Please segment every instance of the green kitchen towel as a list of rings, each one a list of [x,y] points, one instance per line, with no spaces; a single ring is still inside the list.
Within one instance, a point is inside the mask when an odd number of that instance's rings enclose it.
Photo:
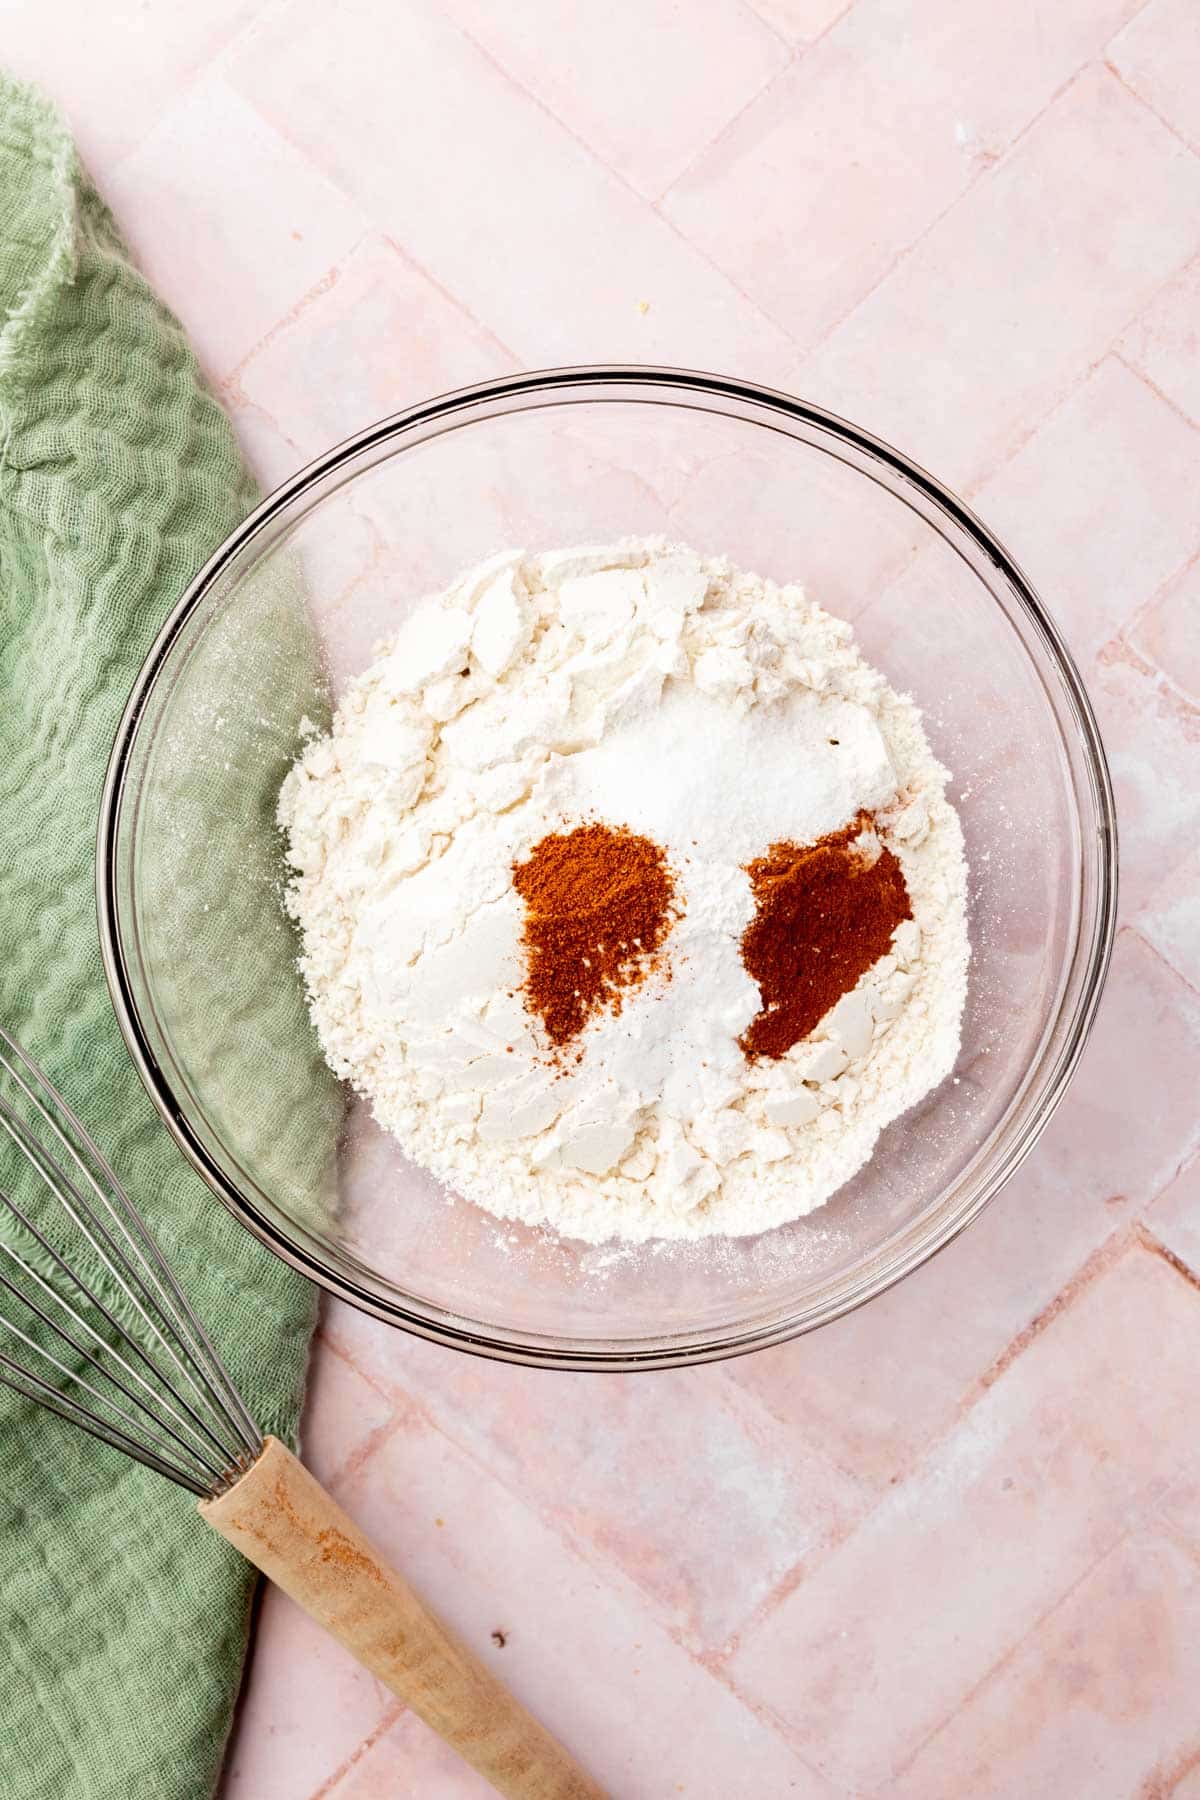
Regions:
[[[102,779],[116,724],[140,663],[181,588],[255,498],[226,419],[203,385],[181,329],[135,271],[56,114],[36,92],[0,75],[0,1019],[42,1063],[89,1125],[142,1207],[264,1428],[291,1437],[297,1420],[314,1293],[231,1221],[180,1157],[158,1120],[123,1048],[100,969],[94,902],[93,842]],[[0,1389],[0,1793],[8,1800],[196,1800],[215,1787],[244,1655],[253,1572],[197,1518],[190,1496]],[[332,1129],[329,1094],[292,1093],[291,1112],[322,1137]],[[301,1014],[293,975],[277,965],[280,1030]],[[283,955],[282,934],[260,956]]]

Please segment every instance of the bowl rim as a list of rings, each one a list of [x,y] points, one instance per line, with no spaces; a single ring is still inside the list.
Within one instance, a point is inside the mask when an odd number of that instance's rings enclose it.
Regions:
[[[176,1144],[225,1208],[275,1255],[326,1291],[379,1319],[423,1337],[483,1357],[531,1366],[596,1372],[678,1367],[720,1360],[789,1340],[854,1311],[930,1260],[980,1215],[1033,1149],[1066,1091],[1095,1019],[1115,941],[1118,874],[1117,818],[1111,779],[1097,720],[1074,659],[1037,592],[1007,549],[956,493],[890,444],[814,403],[764,385],[700,371],[659,365],[596,364],[526,371],[448,391],[389,415],[306,463],[270,493],[234,528],[187,584],[146,654],[118,723],[103,785],[96,837],[96,902],[102,965],[121,1033],[144,1086]],[[868,1278],[861,1279],[818,1317],[795,1317],[642,1347],[552,1339],[515,1340],[427,1318],[384,1299],[308,1250],[298,1234],[288,1235],[231,1181],[192,1126],[158,1060],[141,1018],[118,928],[117,839],[125,781],[145,707],[179,634],[215,582],[266,527],[327,476],[376,445],[482,405],[615,388],[687,392],[777,412],[792,425],[814,425],[856,452],[877,459],[954,522],[1006,579],[1056,668],[1075,718],[1097,817],[1095,916],[1069,1029],[1046,1078],[1040,1108],[1019,1140],[967,1204]],[[1087,921],[1081,920],[1073,951],[1078,956]]]

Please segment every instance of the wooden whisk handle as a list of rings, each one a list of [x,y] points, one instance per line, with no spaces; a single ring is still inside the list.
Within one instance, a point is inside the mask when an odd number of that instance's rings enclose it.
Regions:
[[[257,1461],[227,1492],[199,1504],[202,1517],[353,1653],[356,1658],[448,1742],[503,1795],[515,1800],[605,1800],[604,1791],[582,1772],[559,1743],[507,1691],[488,1669],[449,1633],[297,1459],[278,1440],[268,1437]]]

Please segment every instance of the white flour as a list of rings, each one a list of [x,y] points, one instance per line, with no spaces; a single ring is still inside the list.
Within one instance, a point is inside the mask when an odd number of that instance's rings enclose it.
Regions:
[[[415,1159],[489,1210],[593,1241],[758,1232],[817,1207],[867,1160],[883,1127],[948,1075],[957,1052],[968,955],[962,834],[915,709],[859,657],[850,628],[787,588],[658,541],[494,558],[418,609],[345,696],[330,736],[311,743],[284,783],[279,810],[296,873],[287,901],[303,932],[302,970],[325,1053]],[[664,946],[671,976],[652,977],[584,1028],[565,1074],[521,1000],[523,911],[511,870],[543,836],[593,819],[642,833],[666,850],[685,909]],[[781,839],[803,844],[846,825],[861,809],[875,814],[880,837],[901,862],[914,917],[897,928],[891,949],[784,1059],[749,1063],[737,1042],[761,1005],[738,948],[754,909],[745,865]]]

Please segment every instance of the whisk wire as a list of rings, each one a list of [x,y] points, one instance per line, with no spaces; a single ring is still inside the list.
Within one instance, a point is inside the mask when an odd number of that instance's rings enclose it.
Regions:
[[[8,1318],[0,1318],[0,1326],[34,1355],[41,1358],[52,1367],[63,1380],[80,1389],[102,1405],[106,1406],[113,1415],[136,1430],[144,1430],[144,1421],[138,1418],[77,1370],[73,1369]],[[47,1322],[46,1317],[32,1302],[24,1301],[30,1310]],[[115,1386],[115,1380],[101,1367],[99,1372]],[[45,1380],[32,1371],[24,1370],[35,1381]],[[75,1348],[73,1341],[60,1331],[60,1335]],[[157,1437],[152,1445],[156,1449],[162,1448]],[[3,1282],[3,1286],[11,1291],[11,1284]],[[220,1471],[214,1474],[214,1479],[220,1479]]]
[[[68,1104],[16,1045],[12,1046],[33,1075],[42,1084],[89,1153],[110,1187],[106,1192],[56,1122],[34,1096],[35,1105],[121,1233],[142,1272],[141,1283],[148,1299],[165,1321],[167,1330],[176,1332],[197,1364],[196,1370],[209,1403],[222,1409],[228,1406],[241,1426],[245,1448],[256,1455],[263,1437],[224,1367],[211,1341],[159,1247],[104,1155]],[[186,1378],[190,1373],[175,1352],[169,1339],[160,1337],[163,1346]],[[114,1245],[114,1252],[124,1267],[129,1266]],[[112,1196],[120,1199],[121,1209],[114,1206]],[[130,1279],[136,1283],[139,1277],[130,1270]]]
[[[62,1297],[31,1263],[0,1238],[0,1250],[45,1297],[69,1316],[76,1326],[101,1351],[106,1353],[150,1399],[142,1400],[90,1350],[34,1300],[0,1271],[0,1285],[69,1345],[79,1355],[97,1369],[133,1404],[146,1407],[155,1423],[184,1449],[210,1467],[204,1456],[157,1413],[158,1406],[186,1430],[186,1421],[126,1358]],[[84,1292],[104,1318],[119,1331],[119,1325],[103,1302],[78,1277],[7,1194],[4,1201],[62,1272]],[[199,1433],[208,1438],[225,1463],[229,1453],[203,1421],[193,1414]],[[9,1328],[9,1322],[0,1316],[0,1327]],[[162,1377],[152,1363],[147,1364],[157,1376]]]
[[[100,1273],[79,1267],[74,1240],[64,1253],[50,1218],[37,1217],[0,1185],[0,1212],[21,1230],[20,1249],[0,1235],[0,1293],[11,1297],[31,1317],[28,1330],[0,1311],[0,1330],[43,1366],[34,1368],[0,1352],[0,1383],[51,1410],[202,1497],[220,1490],[260,1453],[262,1436],[141,1216],[80,1120],[19,1045],[0,1026],[0,1073],[13,1085],[11,1098],[0,1091],[0,1130],[68,1222]],[[40,1343],[34,1320],[52,1335]],[[114,1283],[111,1299],[100,1289]]]
[[[39,1174],[113,1280],[121,1284],[157,1344],[165,1351],[186,1380],[188,1372],[153,1320],[145,1313],[119,1250],[115,1250],[117,1269],[76,1208],[85,1202],[48,1150],[31,1137],[6,1101],[0,1095],[0,1126]],[[75,1266],[66,1260],[10,1194],[0,1191],[0,1199],[71,1287],[84,1297],[170,1393],[169,1383],[141,1343],[131,1333]],[[125,1362],[119,1351],[96,1331],[79,1312],[44,1280],[26,1259],[0,1240],[0,1247],[90,1335],[94,1341],[141,1383],[156,1405],[162,1405],[180,1425],[184,1424],[181,1414]],[[176,1398],[216,1451],[226,1459],[236,1451],[207,1426],[182,1394]],[[97,1232],[106,1245],[112,1241],[101,1223],[96,1220]],[[78,1203],[73,1207],[68,1194]]]
[[[232,1412],[231,1423],[241,1447],[255,1454],[261,1444],[261,1435],[158,1247],[105,1157],[68,1104],[16,1042],[0,1029],[0,1063],[62,1147],[136,1258],[136,1268],[76,1187],[34,1138],[35,1149],[51,1163],[54,1179],[48,1182],[62,1205],[127,1294],[155,1340],[191,1389],[221,1417]],[[53,1102],[107,1182],[107,1191],[39,1096],[5,1056],[4,1047],[19,1060],[31,1078]],[[72,1194],[80,1210],[88,1215],[120,1269],[113,1270],[84,1222],[68,1203],[62,1188]],[[189,1367],[174,1347],[170,1333],[180,1339],[194,1367]]]
[[[142,1442],[131,1437],[81,1404],[64,1395],[52,1384],[0,1353],[0,1385],[49,1410],[67,1422],[75,1425],[99,1441],[121,1450],[135,1460],[202,1498],[211,1493],[211,1485],[148,1450]]]

